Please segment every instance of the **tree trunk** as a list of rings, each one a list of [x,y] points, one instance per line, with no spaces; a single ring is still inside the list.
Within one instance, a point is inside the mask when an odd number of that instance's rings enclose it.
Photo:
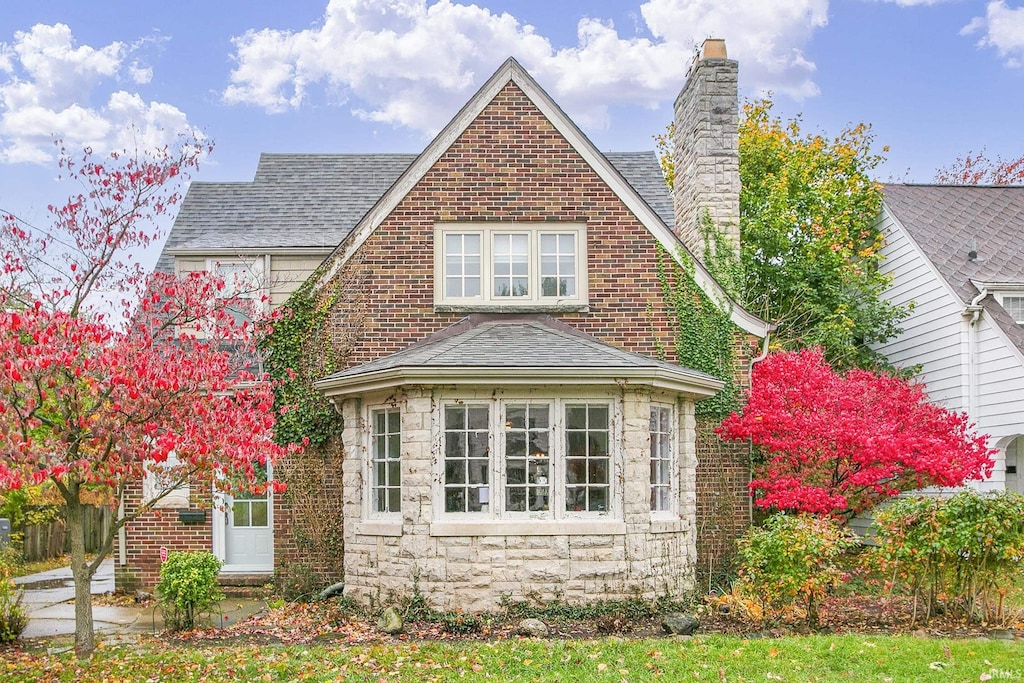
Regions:
[[[78,485],[71,485],[68,492],[74,494],[66,499],[68,531],[70,535],[71,565],[75,589],[75,652],[80,659],[88,657],[95,648],[94,625],[91,598],[91,581],[95,571],[86,561],[83,516],[83,508],[78,498]]]

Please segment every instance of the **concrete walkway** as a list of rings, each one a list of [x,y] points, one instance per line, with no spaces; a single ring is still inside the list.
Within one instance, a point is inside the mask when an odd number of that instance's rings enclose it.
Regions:
[[[75,619],[74,610],[74,586],[70,566],[16,578],[15,582],[24,588],[23,606],[30,618],[21,638],[44,638],[74,634]],[[163,629],[160,609],[154,603],[150,605],[93,605],[94,628],[98,638],[102,640],[109,638],[117,639],[129,634],[154,633]],[[265,601],[233,598],[222,601],[221,608],[227,624],[234,624],[265,608]],[[91,594],[98,595],[114,592],[114,559],[108,558],[100,566],[91,584]]]

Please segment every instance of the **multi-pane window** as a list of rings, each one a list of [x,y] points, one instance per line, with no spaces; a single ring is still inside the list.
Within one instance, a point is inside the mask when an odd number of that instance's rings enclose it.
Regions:
[[[1001,299],[1002,306],[1018,325],[1024,327],[1024,296],[1011,296],[1003,295]]]
[[[530,280],[529,235],[525,233],[493,233],[492,264],[493,297],[497,299],[511,297],[526,297],[530,295]]]
[[[487,404],[452,402],[442,407],[443,507],[445,513],[479,513],[494,517],[560,518],[590,513],[602,515],[611,512],[612,426],[610,402],[568,402],[552,399],[547,401],[525,400],[497,400]]]
[[[576,236],[573,232],[566,234],[540,234],[540,260],[541,296],[547,296],[576,297]]]
[[[506,404],[505,412],[504,449],[506,482],[505,489],[506,493],[505,510],[509,512],[533,512],[549,510],[551,466],[550,448],[551,436],[550,405],[545,403]]]
[[[481,236],[477,234],[447,234],[444,241],[445,265],[445,296],[453,298],[471,298],[481,296]]]
[[[399,513],[401,500],[401,443],[400,412],[396,410],[376,410],[371,413],[372,430],[371,435],[371,465],[372,471],[371,508],[374,513]]]
[[[453,404],[444,406],[444,508],[446,512],[490,512],[489,468],[490,464],[490,410],[488,405]]]
[[[269,477],[268,465],[255,465],[254,470],[254,477],[248,490],[238,492],[232,495],[231,520],[232,525],[237,528],[265,528],[270,526],[270,507],[269,492],[266,485]]]
[[[257,261],[214,261],[211,270],[224,281],[224,288],[217,292],[217,297],[223,301],[225,310],[238,325],[253,322],[259,310],[261,295]]]
[[[453,224],[437,227],[437,235],[438,303],[496,305],[540,305],[585,303],[585,228],[581,225],[570,224],[564,228],[552,229],[553,224],[541,223],[533,227],[522,227],[527,224]]]
[[[607,404],[580,404],[566,406],[565,412],[566,464],[565,510],[572,511],[604,512],[608,510],[610,493],[610,431],[609,408]]]
[[[671,421],[672,411],[670,407],[664,406],[651,406],[649,427],[650,435],[650,503],[652,511],[662,512],[671,511],[672,491],[672,436]]]

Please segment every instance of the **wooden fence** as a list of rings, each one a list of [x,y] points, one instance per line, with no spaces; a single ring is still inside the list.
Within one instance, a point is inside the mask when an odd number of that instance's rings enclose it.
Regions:
[[[70,551],[70,538],[66,531],[66,525],[63,519],[59,518],[46,524],[26,525],[24,529],[23,556],[26,561],[36,561],[60,556]],[[112,520],[112,510],[108,507],[89,506],[84,508],[85,546],[86,553],[98,550],[109,531]]]

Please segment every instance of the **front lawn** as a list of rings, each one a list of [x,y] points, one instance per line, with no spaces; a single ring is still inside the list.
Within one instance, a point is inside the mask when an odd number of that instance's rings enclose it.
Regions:
[[[71,652],[52,655],[14,649],[3,652],[5,663],[0,665],[0,681],[175,681],[269,681],[292,680],[325,681],[537,680],[544,681],[784,681],[981,681],[1024,680],[1024,655],[1020,643],[982,639],[956,640],[893,636],[838,635],[749,640],[734,636],[711,635],[685,639],[647,639],[541,640],[525,639],[399,642],[358,645],[257,645],[217,646],[169,643],[148,639],[138,644],[101,648],[89,662],[78,663]]]

